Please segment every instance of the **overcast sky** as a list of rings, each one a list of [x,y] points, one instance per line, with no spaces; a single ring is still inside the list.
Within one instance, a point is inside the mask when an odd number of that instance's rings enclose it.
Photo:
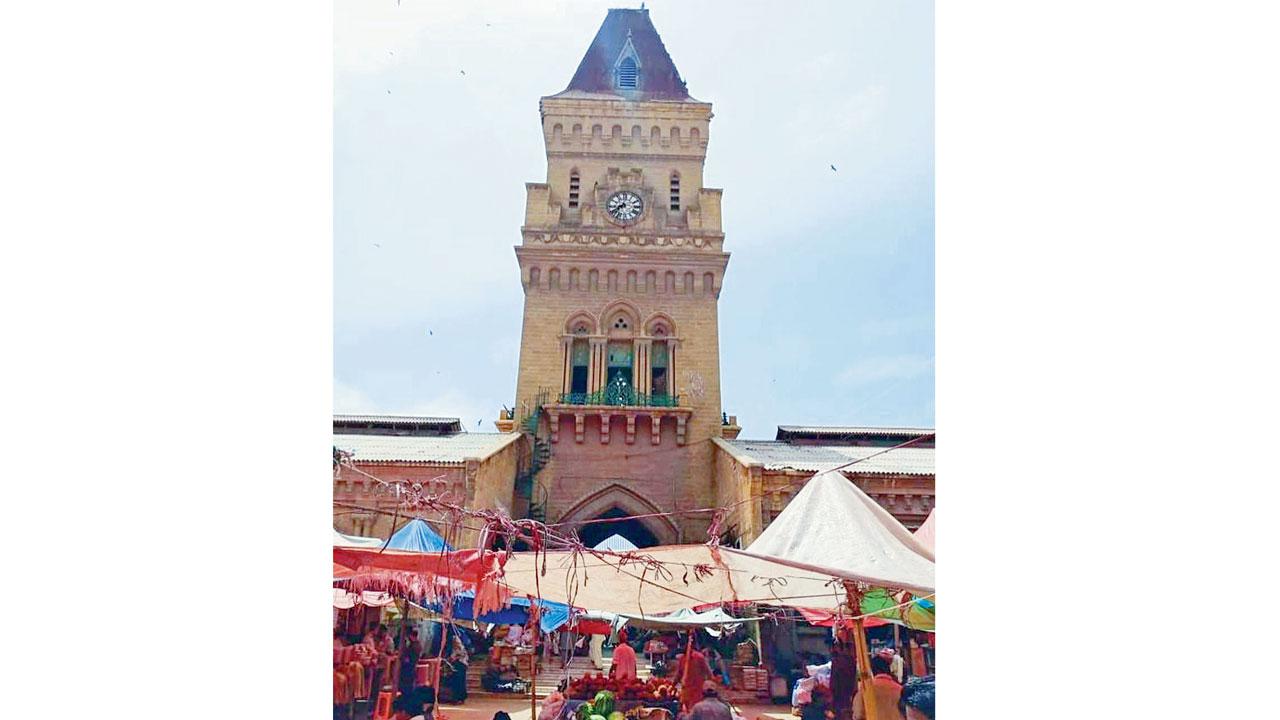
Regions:
[[[723,189],[725,248],[731,255],[720,300],[721,388],[725,411],[737,415],[747,438],[773,438],[777,424],[933,425],[934,421],[933,5],[919,0],[815,2],[671,2],[647,1],[650,16],[694,98],[714,104],[704,183]],[[468,430],[492,432],[499,408],[514,401],[523,296],[514,252],[524,211],[524,183],[547,179],[537,100],[564,89],[610,6],[639,7],[639,3],[538,0],[444,2],[430,0],[336,0],[334,92],[335,411],[459,416]]]

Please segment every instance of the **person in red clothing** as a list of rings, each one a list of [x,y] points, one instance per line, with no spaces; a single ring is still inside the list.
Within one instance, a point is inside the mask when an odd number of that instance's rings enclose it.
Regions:
[[[677,658],[677,677],[681,682],[680,699],[681,710],[687,710],[703,698],[703,689],[706,682],[713,674],[705,655],[698,650],[694,640],[695,633],[691,631],[686,647],[686,651]]]
[[[620,680],[629,680],[637,678],[637,657],[635,651],[627,644],[628,636],[626,630],[622,629],[618,634],[618,644],[614,651],[612,660],[611,673],[614,677]]]
[[[875,697],[876,713],[875,717],[869,717],[861,684],[853,700],[853,720],[903,720],[903,716],[899,708],[899,702],[903,687],[891,675],[891,653],[882,651],[871,657],[870,665],[873,674],[871,691]]]

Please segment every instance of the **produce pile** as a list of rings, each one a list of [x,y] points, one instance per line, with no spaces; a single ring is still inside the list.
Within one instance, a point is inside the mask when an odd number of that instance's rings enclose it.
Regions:
[[[636,679],[622,680],[597,673],[585,675],[570,682],[566,691],[566,697],[573,699],[586,699],[595,698],[578,709],[578,720],[590,720],[593,715],[600,716],[607,720],[611,720],[610,716],[615,710],[615,700],[661,702],[677,699],[679,695],[677,688],[668,680],[652,676],[647,682]]]

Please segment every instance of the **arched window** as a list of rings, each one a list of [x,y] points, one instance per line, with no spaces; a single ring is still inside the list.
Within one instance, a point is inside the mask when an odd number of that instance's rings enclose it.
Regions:
[[[579,205],[580,181],[580,175],[576,169],[571,172],[569,180],[568,207],[576,209]]]
[[[622,60],[618,67],[617,74],[617,79],[618,87],[624,89],[633,89],[637,88],[638,77],[637,66],[635,59],[631,57],[627,57]]]
[[[589,342],[586,338],[587,329],[585,324],[575,328],[574,332],[575,336],[571,344],[571,371],[569,393],[584,394],[588,392],[588,369],[590,358],[590,347]]]
[[[655,403],[660,405],[673,404],[671,398],[673,383],[672,351],[673,327],[669,318],[660,315],[647,321],[648,334],[651,339],[649,359],[649,392]]]
[[[669,207],[671,211],[680,211],[680,177],[678,172],[672,171],[670,178],[670,205]]]
[[[650,366],[650,394],[654,396],[670,396],[669,381],[669,345],[667,340],[655,340],[651,344]],[[661,337],[666,333],[661,329],[655,329],[656,336]]]

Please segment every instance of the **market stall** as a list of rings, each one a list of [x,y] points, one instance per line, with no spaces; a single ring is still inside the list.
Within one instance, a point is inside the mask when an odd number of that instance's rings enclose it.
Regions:
[[[645,616],[749,602],[778,607],[827,609],[852,618],[860,630],[865,616],[884,617],[912,626],[920,620],[922,611],[932,612],[934,585],[933,554],[886,512],[838,472],[824,472],[813,477],[747,551],[708,545],[667,546],[622,552],[575,549],[508,553],[474,550],[431,553],[378,552],[360,548],[334,548],[335,562],[359,570],[353,584],[367,571],[379,571],[382,585],[366,589],[392,589],[398,594],[434,595],[444,586],[475,590],[480,613],[509,605],[511,596],[526,595],[582,608]],[[858,632],[860,667],[867,667],[865,637]]]
[[[932,586],[923,594],[903,580],[925,576],[932,585],[934,553],[884,509],[836,469],[815,474],[747,549],[751,553],[839,577],[846,597],[843,607],[849,609],[860,686],[868,700],[867,715],[875,717],[866,629],[867,619],[889,620],[913,628],[934,627],[934,604]],[[822,609],[831,608],[792,602],[791,607]],[[838,606],[835,621],[841,623],[847,612]],[[866,575],[881,575],[881,582],[866,582]]]
[[[679,695],[675,684],[663,678],[653,677],[646,681],[634,679],[624,681],[597,673],[576,679],[569,683],[565,693],[566,700],[560,718],[564,720],[587,720],[596,715],[606,718],[620,719],[615,713],[631,718],[650,716],[653,710],[661,710],[669,713],[673,719],[679,711]]]

